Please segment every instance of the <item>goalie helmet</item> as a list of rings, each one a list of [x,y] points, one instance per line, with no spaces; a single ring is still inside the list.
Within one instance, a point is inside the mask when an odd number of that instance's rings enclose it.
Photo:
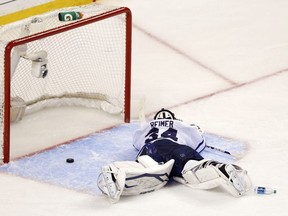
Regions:
[[[176,120],[176,118],[174,114],[174,113],[169,110],[163,108],[155,114],[154,119],[154,120],[165,119],[171,119]]]

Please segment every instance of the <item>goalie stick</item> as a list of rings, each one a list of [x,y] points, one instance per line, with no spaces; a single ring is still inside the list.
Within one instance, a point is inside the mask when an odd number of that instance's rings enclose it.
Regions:
[[[217,151],[221,152],[225,154],[230,155],[235,158],[238,159],[240,158],[240,155],[236,155],[231,153],[231,152],[218,148],[208,145],[206,145],[206,147]]]

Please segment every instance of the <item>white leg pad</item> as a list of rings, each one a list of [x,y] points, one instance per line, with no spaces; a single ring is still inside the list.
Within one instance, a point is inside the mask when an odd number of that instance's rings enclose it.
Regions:
[[[154,191],[161,188],[168,182],[170,173],[174,164],[174,160],[171,160],[163,164],[159,164],[150,157],[146,156],[144,157],[142,156],[138,158],[139,163],[134,161],[119,161],[109,165],[102,168],[102,172],[98,179],[98,186],[103,193],[108,195],[113,202],[119,201],[120,195],[135,195],[142,194]]]
[[[203,189],[209,189],[214,188],[220,185],[221,184],[220,177],[216,170],[211,166],[206,167],[201,169],[197,169],[199,165],[203,164],[205,162],[209,160],[203,160],[199,161],[189,160],[185,165],[182,172],[182,175],[188,184],[189,187]]]
[[[246,171],[235,165],[229,164],[224,164],[213,161],[206,160],[196,161],[191,160],[186,163],[183,169],[182,174],[183,178],[174,178],[175,180],[188,186],[194,188],[205,189],[209,189],[214,188],[220,186],[224,187],[229,193],[236,197],[241,196],[251,189],[252,184],[248,175]]]
[[[145,167],[148,168],[148,167],[152,167],[160,164],[158,164],[158,163],[149,156],[147,155],[141,155],[143,156],[139,156],[137,159],[137,161]]]
[[[219,174],[220,175],[222,180],[221,182],[221,186],[225,189],[232,195],[235,197],[239,197],[243,195],[247,192],[252,189],[252,183],[247,173],[247,171],[240,169],[242,168],[230,164],[225,166],[225,171],[229,174],[229,178],[222,173],[219,169],[215,167],[215,169]]]

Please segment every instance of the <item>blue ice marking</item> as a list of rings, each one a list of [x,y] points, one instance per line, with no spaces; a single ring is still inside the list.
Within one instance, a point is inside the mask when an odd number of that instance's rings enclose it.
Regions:
[[[135,160],[137,152],[132,145],[132,140],[135,130],[139,128],[139,122],[133,122],[129,124],[123,124],[110,130],[104,131],[100,133],[96,133],[92,135],[65,145],[60,146],[50,150],[37,154],[0,166],[0,172],[4,172],[36,180],[41,182],[45,182],[63,187],[96,195],[101,193],[97,186],[97,179],[102,166],[114,161]],[[204,136],[208,145],[214,146],[234,153],[243,153],[245,150],[245,144],[241,142],[211,134],[205,132]],[[229,155],[206,148],[202,151],[201,155],[206,158],[214,159],[220,162],[233,162],[236,160]],[[74,158],[74,163],[66,163],[66,158]]]

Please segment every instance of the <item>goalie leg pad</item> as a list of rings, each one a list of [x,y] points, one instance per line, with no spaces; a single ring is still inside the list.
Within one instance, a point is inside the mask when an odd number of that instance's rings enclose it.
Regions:
[[[150,192],[157,190],[161,188],[168,182],[170,173],[174,164],[174,160],[171,160],[163,164],[159,164],[150,157],[145,155],[145,157],[141,158],[139,162],[129,161],[119,161],[109,165],[102,168],[102,172],[98,179],[98,186],[102,192],[110,197],[113,202],[117,202],[121,195],[135,195],[142,194]]]
[[[252,188],[252,184],[250,179],[247,173],[247,171],[235,165],[229,164],[220,164],[213,168],[218,172],[220,177],[224,180],[221,185],[231,194],[235,197],[239,197],[243,195],[247,192]]]
[[[206,161],[206,163],[210,160],[204,159],[200,161],[189,160],[185,165],[183,169],[182,174],[183,177],[189,185],[187,185],[193,188],[204,189],[209,189],[214,188],[220,185],[221,183],[219,180],[219,175],[216,170],[212,167],[208,167],[200,169],[200,168]]]
[[[107,195],[112,203],[114,203],[118,201],[123,190],[125,182],[125,173],[122,172],[112,164],[111,165],[102,167],[102,171],[98,177],[98,181],[97,182],[98,187],[102,192],[103,194]],[[115,176],[117,176],[117,180],[116,182]]]
[[[244,194],[251,189],[252,184],[248,176],[246,171],[235,165],[229,164],[224,164],[209,160],[193,161],[192,160],[187,162],[183,169],[182,173],[183,179],[174,179],[181,183],[185,183],[192,188],[207,189],[216,188],[214,187],[222,186],[231,194],[236,197],[238,197]]]

